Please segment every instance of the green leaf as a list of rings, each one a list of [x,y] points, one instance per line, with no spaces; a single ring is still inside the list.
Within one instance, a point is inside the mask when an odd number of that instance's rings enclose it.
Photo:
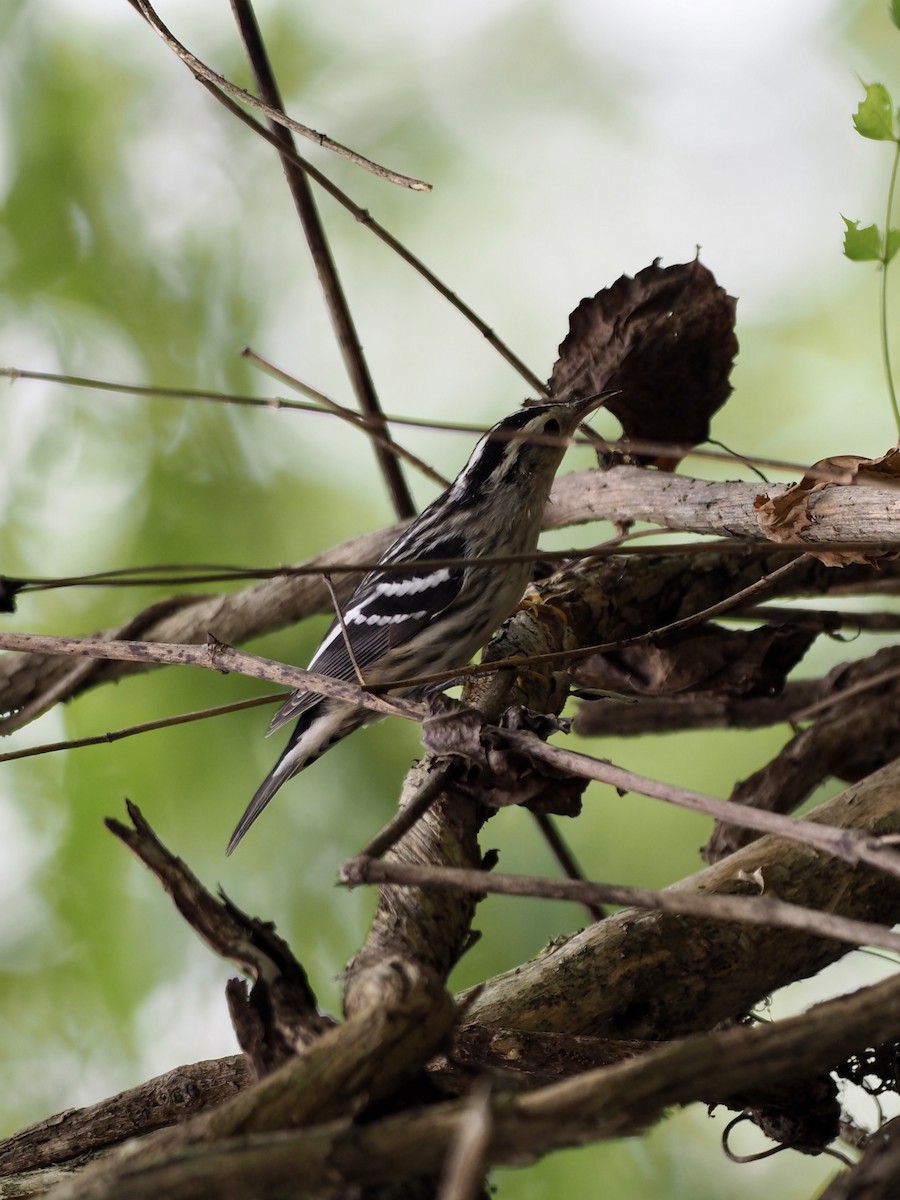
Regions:
[[[858,221],[852,221],[843,216],[845,225],[844,244],[843,250],[846,257],[852,261],[880,261],[882,249],[882,236],[877,226],[873,224],[860,229]]]
[[[864,84],[866,92],[865,100],[861,101],[852,119],[856,129],[862,136],[875,140],[895,140],[893,114],[891,97],[886,87],[880,83]]]
[[[889,0],[889,14],[893,22],[898,29],[900,29],[900,0]]]
[[[885,262],[890,262],[900,248],[900,230],[892,228],[888,230],[885,258]]]

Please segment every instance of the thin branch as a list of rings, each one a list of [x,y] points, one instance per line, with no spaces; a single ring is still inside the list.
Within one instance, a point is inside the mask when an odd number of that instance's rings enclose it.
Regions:
[[[448,486],[448,481],[423,460],[393,439],[388,428],[389,423],[407,423],[383,414],[373,388],[370,397],[362,404],[364,414],[349,409],[279,368],[249,347],[245,347],[241,352],[242,356],[265,373],[304,393],[314,392],[318,404],[313,407],[316,412],[330,412],[365,432],[369,439],[387,453],[387,457],[404,460],[442,488]],[[394,505],[399,520],[413,515],[414,510],[411,506],[409,512],[400,512]],[[409,421],[411,425],[420,423]]]
[[[876,837],[854,830],[840,829],[740,805],[644,777],[609,763],[578,752],[547,744],[534,734],[515,730],[496,730],[492,735],[525,754],[563,770],[607,784],[621,791],[632,791],[707,815],[721,822],[789,839],[843,859],[852,864],[864,863],[900,879],[900,855],[885,848]]]
[[[473,666],[465,666],[409,680],[370,685],[364,690],[331,678],[240,651],[208,637],[206,647],[188,644],[174,645],[136,641],[102,641],[89,638],[68,638],[26,634],[0,634],[0,649],[164,665],[190,665],[227,672],[233,670],[245,675],[348,700],[367,708],[420,721],[424,713],[423,706],[398,697],[390,701],[383,700],[382,694],[396,688],[418,687],[452,679],[499,673],[511,667],[519,669],[549,662],[572,661],[602,651],[643,642],[671,631],[693,625],[762,591],[791,572],[799,563],[793,561],[700,613],[644,633],[614,642],[522,658],[502,659]],[[23,709],[6,721],[22,724]],[[43,692],[38,701],[42,710],[50,704]],[[53,699],[67,681],[68,677],[54,688]]]
[[[440,421],[429,418],[384,413],[380,418],[371,418],[342,405],[320,390],[271,364],[250,348],[246,346],[241,353],[266,373],[287,382],[291,388],[307,396],[309,401],[300,401],[281,396],[264,398],[211,390],[115,382],[87,377],[10,367],[0,367],[0,378],[8,378],[12,384],[20,379],[55,383],[78,388],[151,398],[188,400],[256,408],[305,412],[319,415],[334,416],[367,432],[387,424],[441,431],[481,435],[489,428],[482,424]]]
[[[834,706],[844,704],[851,699],[893,682],[900,677],[900,667],[894,667],[862,679],[815,702],[793,713],[791,719],[794,724],[818,716]]]
[[[800,606],[783,607],[776,605],[752,605],[731,615],[731,619],[764,622],[773,625],[790,625],[819,629],[826,633],[832,634],[848,628],[855,633],[860,632],[889,633],[900,631],[900,613],[885,611],[861,611],[807,608]]]
[[[762,540],[755,543],[722,541],[638,546],[627,544],[618,536],[606,542],[584,548],[570,548],[516,554],[397,560],[389,562],[374,558],[360,557],[344,562],[329,563],[322,556],[298,566],[248,567],[233,565],[176,564],[112,569],[84,575],[63,577],[0,577],[15,584],[20,594],[73,587],[117,587],[122,588],[195,585],[200,584],[300,578],[320,578],[324,570],[333,575],[360,575],[377,569],[386,573],[406,573],[411,567],[448,568],[466,568],[476,563],[480,567],[499,567],[523,562],[555,565],[616,557],[688,558],[712,553],[746,555],[749,550],[759,550],[772,544]],[[371,542],[373,535],[362,534],[357,540],[364,545]],[[397,535],[404,526],[398,525],[384,533]],[[742,614],[734,614],[734,619],[744,619]],[[633,536],[640,536],[646,531],[637,531]],[[848,548],[844,542],[839,548]]]
[[[735,785],[728,803],[761,811],[785,813],[795,810],[816,787],[831,776],[855,780],[892,761],[897,757],[898,707],[897,669],[900,648],[891,646],[853,664],[842,664],[827,675],[825,693],[838,691],[850,696],[838,707],[827,707],[808,728],[797,731],[775,756]],[[718,822],[701,854],[709,862],[733,852],[736,847],[753,840],[745,832]],[[859,684],[870,678],[888,673],[882,670],[886,663],[894,669],[878,689],[860,694]]]
[[[230,961],[254,980],[250,994],[239,980],[230,981],[227,992],[233,1023],[242,1050],[248,1055],[257,1075],[263,1077],[311,1047],[337,1024],[333,1018],[320,1012],[306,972],[271,923],[246,915],[222,893],[220,899],[214,898],[187,866],[161,843],[135,804],[125,801],[130,825],[108,818],[104,824],[157,878],[188,925],[215,954]]]
[[[284,627],[314,612],[325,611],[328,597],[320,578],[323,569],[335,573],[348,562],[379,560],[397,529],[368,534],[331,548],[326,555],[310,560],[297,578],[274,578],[225,595],[182,597],[178,605],[167,610],[155,603],[141,611],[139,627],[146,642],[180,644],[201,642],[212,628],[220,639],[235,643]],[[550,602],[559,606],[575,585],[587,604],[578,603],[579,641],[585,641],[598,627],[608,630],[612,638],[602,648],[618,645],[613,639],[631,635],[640,613],[676,614],[688,563],[657,554],[635,562],[624,576],[622,557],[561,572],[540,589]],[[0,688],[7,717],[0,721],[0,730],[7,733],[23,724],[17,715],[67,670],[55,649],[52,654],[0,655]],[[703,547],[696,567],[690,564],[693,595],[719,596],[727,586],[739,591],[745,580],[753,582],[761,569],[785,560],[785,552],[770,551],[728,559]],[[794,594],[822,593],[838,587],[844,593],[865,588],[882,579],[896,587],[899,563],[889,562],[878,570],[851,565],[838,573],[810,561],[793,582]],[[68,696],[138,670],[138,661],[129,664],[118,650],[119,663],[98,661],[93,676]],[[523,667],[525,659],[509,657],[501,661],[502,669]],[[476,669],[484,676],[497,669],[488,663]],[[447,675],[474,674],[470,669],[459,667]],[[16,644],[18,649],[37,649],[37,642]],[[122,636],[117,631],[98,635],[103,640]],[[297,688],[296,675],[283,682]],[[562,650],[548,656],[559,662]],[[342,585],[350,590],[352,579]]]
[[[298,1019],[295,1049],[315,1041],[323,1031],[336,1025],[334,1020],[320,1014],[305,971],[295,958],[286,942],[276,934],[272,924],[247,916],[223,895],[220,901],[215,899],[186,865],[162,844],[135,804],[125,801],[131,826],[109,817],[104,824],[157,878],[186,922],[212,951],[271,987],[279,979],[286,980],[291,987],[293,1016]]]
[[[347,159],[385,180],[417,191],[430,191],[432,186],[427,182],[406,176],[379,165],[322,133],[312,129],[289,117],[275,106],[265,103],[221,76],[203,63],[175,38],[155,12],[148,0],[128,0],[131,4],[189,69],[198,80],[204,81],[263,115],[280,126],[284,127]]]
[[[790,722],[795,711],[802,705],[814,702],[826,692],[827,685],[825,680],[788,681],[780,695],[742,698],[708,693],[643,696],[635,704],[611,704],[604,700],[587,699],[578,706],[572,730],[581,737],[632,737],[652,733],[667,733],[688,730],[751,729],[768,727]]]
[[[491,1087],[485,1079],[476,1084],[467,1098],[465,1108],[460,1117],[455,1134],[448,1148],[447,1156],[439,1187],[437,1200],[476,1200],[484,1194],[484,1180],[493,1125],[493,1116],[490,1103]]]
[[[397,884],[410,887],[479,894],[485,893],[559,900],[581,903],[602,903],[647,909],[706,919],[794,929],[804,933],[856,946],[871,945],[900,952],[900,935],[884,925],[842,917],[799,906],[767,896],[705,895],[676,888],[660,890],[601,883],[589,883],[485,872],[463,868],[427,866],[390,860],[355,858],[343,864],[339,877],[341,883],[350,888],[363,884]]]
[[[385,228],[311,163],[291,151],[289,158],[357,220],[414,270],[472,325],[478,330],[492,348],[532,387],[540,394],[549,395],[548,385],[537,376],[458,295],[445,284],[415,255]],[[201,85],[229,112],[259,136],[278,149],[283,149],[273,134],[257,121],[228,95],[208,79],[200,78]],[[128,0],[135,7],[138,0]]]
[[[179,645],[133,641],[123,642],[24,634],[0,633],[0,649],[164,665],[192,666],[227,674],[233,671],[249,677],[284,684],[292,690],[303,689],[350,702],[374,711],[421,722],[425,708],[399,696],[388,700],[329,676],[308,671],[236,649],[214,640],[206,645],[187,644]]]
[[[586,881],[585,875],[573,853],[550,816],[544,813],[532,812],[536,825],[566,877],[571,880]],[[585,908],[592,921],[604,920],[605,911],[600,905],[586,903]]]
[[[353,668],[358,685],[363,689],[367,686],[355,654],[346,626],[342,609],[338,600],[329,574],[325,572],[322,577],[329,594],[347,654]]]
[[[275,377],[288,381],[291,387],[312,398],[313,404],[282,397],[262,398],[210,390],[131,384],[15,367],[0,367],[0,377],[14,382],[19,379],[59,383],[67,386],[140,396],[203,401],[276,410],[286,409],[335,416],[366,431],[383,423],[448,432],[482,435],[489,429],[483,424],[447,421],[390,413],[375,421],[341,405],[327,394],[268,363],[265,368]],[[751,467],[759,466],[851,488],[872,487],[895,491],[900,484],[886,475],[877,476],[845,469],[742,454],[738,461]],[[650,496],[655,496],[659,488],[674,488],[686,481],[698,483],[707,488],[725,489],[725,495],[735,490],[743,497],[745,489],[754,489],[751,498],[760,492],[760,485],[732,481],[726,484],[636,467],[620,466],[602,474],[604,479],[626,478],[633,472],[651,489]],[[680,446],[633,439],[628,441],[601,439],[604,449],[646,454],[663,453],[705,461],[735,463],[733,454],[688,446]],[[597,434],[591,440],[575,437],[567,440],[570,444],[594,446]],[[247,347],[245,355],[261,366],[266,361]],[[709,511],[718,507],[709,496],[702,501]],[[720,531],[729,524],[728,519],[718,521]],[[313,175],[311,166],[300,160],[308,174]],[[635,487],[636,499],[641,499],[641,490]],[[862,521],[864,535],[869,533]]]
[[[881,277],[880,283],[879,316],[880,347],[890,403],[898,436],[900,442],[900,416],[891,360],[891,345],[889,336],[887,276],[890,259],[889,247],[892,237],[891,219],[895,192],[900,164],[900,139],[895,136],[893,140],[895,145],[886,201],[886,212],[880,257]]]
[[[357,204],[325,175],[302,157],[284,148],[284,153],[325,191],[423,278],[471,324],[478,330],[492,348],[532,387],[540,394],[549,395],[549,388],[496,334],[465,302],[435,275],[427,266],[363,208]],[[282,147],[272,133],[257,121],[228,95],[227,91],[209,78],[198,76],[200,82],[223,107],[258,135],[281,151]],[[242,98],[253,107],[265,112],[259,101],[243,92]],[[267,115],[286,124],[288,128],[294,128],[289,119],[276,112]],[[145,0],[128,0],[137,9],[139,4],[145,5]],[[421,184],[422,189],[429,190],[429,185]]]
[[[360,851],[360,856],[376,859],[381,857],[398,842],[421,818],[433,805],[447,785],[451,773],[448,767],[444,766],[431,771],[395,815]]]
[[[808,556],[802,552],[798,557],[762,576],[749,585],[713,604],[688,616],[631,636],[593,645],[528,657],[516,657],[471,665],[453,672],[454,676],[462,678],[494,673],[512,668],[519,669],[552,663],[572,662],[597,654],[646,643],[695,626],[731,610],[748,599],[772,590],[804,564]],[[377,694],[391,689],[429,686],[448,677],[446,672],[371,685],[373,694]]]
[[[381,418],[381,407],[306,174],[292,159],[281,153],[281,163],[310,251],[337,342],[361,410],[369,417]],[[232,8],[256,82],[260,96],[269,107],[283,114],[284,107],[250,0],[232,0]],[[378,460],[397,518],[401,520],[415,515],[416,508],[396,455],[392,452],[390,431],[385,427],[372,439]],[[294,152],[294,144],[290,132],[270,117],[270,129],[287,151]]]
[[[279,692],[237,701],[227,704],[144,722],[93,736],[38,745],[0,754],[0,763],[26,758],[102,744],[111,744],[128,737],[223,715],[284,700],[284,692]]]

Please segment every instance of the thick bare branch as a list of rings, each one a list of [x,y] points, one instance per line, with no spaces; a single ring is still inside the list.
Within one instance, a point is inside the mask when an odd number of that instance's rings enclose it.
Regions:
[[[851,781],[870,773],[896,756],[900,723],[900,649],[888,646],[868,659],[834,669],[827,678],[830,685],[809,708],[818,714],[812,726],[796,733],[776,756],[735,787],[729,802],[775,813],[787,813],[795,810],[823,780],[833,777]],[[752,839],[748,831],[717,824],[703,852],[705,860],[713,863]]]
[[[743,1014],[784,984],[813,974],[846,952],[838,943],[799,934],[776,935],[760,926],[715,925],[707,921],[633,910],[619,913],[577,934],[560,947],[494,979],[461,1000],[470,1002],[466,1019],[482,1024],[600,1036],[662,1039],[708,1028]],[[840,915],[891,925],[900,919],[900,886],[869,868],[856,867],[773,836],[766,836],[711,867],[672,886],[676,889],[709,894],[758,895],[760,887],[786,901]],[[842,828],[863,829],[877,835],[900,834],[900,764],[898,760],[815,810],[807,819]]]
[[[328,593],[319,575],[278,576],[234,592],[215,595],[177,597],[177,603],[153,603],[128,625],[128,637],[163,643],[203,643],[209,633],[225,643],[239,643],[288,626],[314,613],[328,611]],[[0,711],[9,712],[37,703],[48,688],[57,689],[73,665],[60,657],[39,654],[0,654]],[[333,568],[379,557],[398,531],[388,529],[347,541],[307,563],[312,567]],[[58,693],[57,699],[66,699],[91,686],[112,681],[144,668],[137,664],[97,661],[89,675]],[[346,596],[359,578],[348,574],[335,574],[335,586],[339,596]],[[117,636],[118,631],[99,631],[97,640]],[[10,732],[12,722],[0,723],[0,731]]]
[[[613,1040],[602,1045],[573,1043],[567,1071],[641,1052],[643,1043],[708,1028],[746,1011],[764,994],[790,980],[813,972],[842,953],[844,948],[827,941],[748,927],[740,929],[663,914],[640,914],[633,912],[619,913],[461,999],[469,1018],[481,1023],[478,1042],[498,1065],[503,1065],[504,1030],[539,1030],[541,1038],[573,1034]],[[823,911],[891,922],[900,916],[899,889],[867,870],[855,870],[804,848],[769,836],[728,860],[675,886],[675,891],[692,890],[702,895],[758,894],[760,883],[791,902],[817,906]],[[815,812],[815,820],[885,833],[900,830],[900,765],[896,764]],[[428,942],[442,913],[426,906],[420,945]],[[397,941],[408,950],[413,933],[401,926]],[[557,1045],[550,1053],[558,1068],[561,1050]],[[403,908],[396,908],[397,920],[406,921]],[[364,993],[359,994],[360,1012],[365,1012]],[[534,1071],[542,1071],[539,1052]],[[461,1035],[461,1053],[465,1053],[466,1038]],[[705,1099],[721,1098],[711,1090]]]
[[[258,1075],[264,1075],[307,1047],[336,1024],[333,1019],[319,1012],[306,972],[270,924],[246,915],[223,895],[221,900],[215,900],[183,862],[163,846],[134,804],[127,803],[131,826],[107,819],[107,826],[154,874],[171,897],[180,914],[211,949],[254,978],[249,995],[242,981],[232,980],[227,994],[238,1039]]]
[[[836,1177],[820,1194],[818,1200],[894,1200],[900,1192],[900,1117],[896,1117],[872,1134],[861,1160],[846,1172]]]
[[[170,1126],[217,1105],[248,1085],[253,1079],[252,1069],[242,1054],[200,1062],[179,1067],[147,1081],[140,1086],[84,1108],[71,1109],[22,1130],[0,1143],[0,1177],[26,1170],[33,1171],[86,1155],[91,1155],[134,1136]]]
[[[622,522],[640,520],[672,529],[716,536],[758,540],[763,536],[754,505],[760,494],[778,496],[786,490],[785,485],[713,481],[625,466],[605,472],[593,471],[571,473],[558,479],[547,514],[547,527],[562,527],[594,519]],[[880,549],[897,545],[900,520],[900,491],[895,487],[874,487],[860,480],[854,486],[832,486],[810,495],[807,510],[810,523],[803,535],[804,545],[846,540]]]
[[[730,536],[733,526],[750,532],[753,485],[714,484],[622,466],[606,473],[588,472],[558,478],[545,517],[545,529],[603,519],[629,519],[640,515],[662,526]],[[209,632],[222,641],[237,644],[290,625],[315,612],[330,612],[330,602],[321,578],[303,575],[278,577],[220,596],[183,597],[151,606],[129,622],[130,636],[158,642],[203,642]],[[752,582],[786,559],[779,551],[763,548],[741,563],[726,555],[716,567],[711,560],[676,563],[659,561],[632,563],[624,573],[620,560],[594,565],[592,577],[610,588],[620,616],[602,625],[609,637],[629,635],[690,614]],[[45,656],[0,655],[0,711],[11,712],[39,703],[49,688],[56,703],[92,686],[116,679],[139,668],[132,665],[98,663],[82,677],[67,683],[72,664]],[[900,564],[888,561],[877,573],[868,568],[848,567],[836,572],[812,563],[792,579],[792,594],[826,594],[833,589],[879,578],[883,587],[900,574]],[[396,526],[345,542],[302,565],[325,570],[376,560],[400,530]],[[861,529],[872,529],[885,503],[896,503],[896,496],[866,488],[830,488],[816,495],[816,517],[825,502],[838,504],[850,497]],[[335,570],[334,579],[339,596],[346,595],[357,580]],[[838,532],[820,519],[813,530],[817,539],[829,540]],[[740,504],[725,504],[728,488],[744,489]],[[674,608],[671,603],[679,586],[688,603]],[[6,721],[0,728],[5,733],[18,726]]]
[[[518,1095],[492,1096],[486,1162],[522,1165],[558,1148],[642,1132],[668,1108],[714,1097],[714,1101],[829,1070],[862,1045],[881,1043],[894,1037],[900,1014],[900,983],[896,977],[780,1022],[686,1038],[614,1066],[586,1072],[576,1078]],[[164,1157],[135,1153],[93,1170],[54,1190],[54,1200],[105,1200],[127,1194],[131,1200],[155,1200],[161,1193],[173,1200],[194,1200],[214,1194],[228,1200],[250,1194],[273,1197],[329,1195],[353,1185],[385,1184],[439,1172],[469,1110],[469,1101],[459,1100],[404,1112],[365,1125],[323,1124],[294,1133],[262,1134],[192,1147]]]

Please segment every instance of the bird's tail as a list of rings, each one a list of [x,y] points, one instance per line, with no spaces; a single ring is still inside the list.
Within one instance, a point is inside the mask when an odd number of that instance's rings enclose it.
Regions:
[[[287,780],[313,762],[333,744],[372,718],[372,714],[351,704],[331,699],[323,699],[301,714],[283,752],[257,790],[239,821],[227,846],[226,856],[232,853],[248,830],[275,794]]]
[[[247,831],[275,794],[294,772],[288,762],[290,743],[273,768],[256,791],[234,830],[227,846],[226,855],[231,855]]]

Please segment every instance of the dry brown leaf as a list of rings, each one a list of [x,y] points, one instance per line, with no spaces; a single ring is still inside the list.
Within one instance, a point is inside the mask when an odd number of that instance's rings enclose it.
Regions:
[[[483,715],[447,697],[435,696],[430,703],[430,712],[423,722],[422,741],[429,753],[455,760],[461,770],[455,784],[463,790],[470,790],[477,801],[491,808],[521,805],[541,814],[577,816],[581,808],[581,797],[589,780],[530,758],[527,754],[505,748],[497,734],[485,729]],[[558,729],[568,729],[569,723],[514,707],[506,712],[500,722],[501,728],[526,729],[545,737]]]
[[[667,635],[662,643],[639,644],[617,651],[595,656],[576,667],[575,678],[587,686],[654,696],[682,695],[685,699],[769,696],[781,693],[787,676],[817,637],[817,632],[788,626],[767,626],[748,631],[732,631],[711,623],[678,635]]]
[[[708,439],[710,419],[730,395],[729,375],[738,346],[734,330],[736,300],[717,284],[712,273],[697,260],[662,268],[657,261],[633,277],[622,276],[610,287],[582,301],[570,316],[570,331],[562,343],[549,383],[553,394],[583,396],[607,390],[618,392],[605,405],[618,419],[627,438],[693,446]],[[639,461],[672,466],[678,457],[637,456]]]
[[[900,450],[894,448],[875,460],[856,455],[837,455],[818,460],[799,483],[790,485],[782,495],[773,497],[758,495],[754,503],[760,529],[768,539],[776,542],[796,544],[803,541],[802,535],[813,523],[809,510],[809,500],[812,495],[827,488],[847,485],[821,478],[822,471],[843,471],[847,473],[849,483],[860,474],[900,478]],[[819,550],[809,547],[807,552],[827,566],[842,566],[850,564],[873,565],[883,554],[856,550],[839,551]]]

